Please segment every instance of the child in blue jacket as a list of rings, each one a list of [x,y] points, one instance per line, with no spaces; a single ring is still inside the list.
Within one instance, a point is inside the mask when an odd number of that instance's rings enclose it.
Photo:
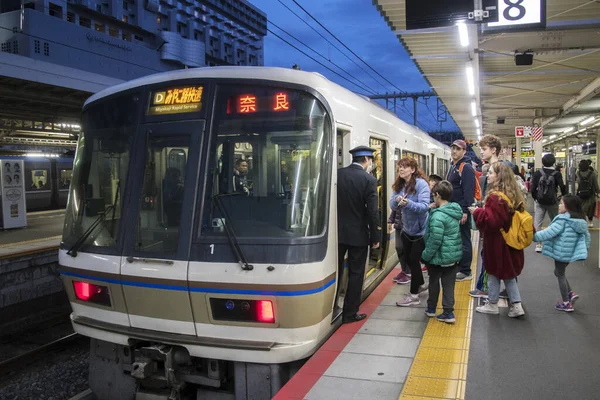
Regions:
[[[555,308],[561,311],[570,312],[574,311],[573,305],[579,296],[573,292],[565,275],[566,267],[570,262],[584,260],[588,257],[588,249],[590,245],[590,236],[586,220],[582,208],[582,202],[576,195],[564,195],[561,200],[559,206],[559,215],[555,217],[549,227],[536,233],[533,241],[544,242],[543,254],[555,260],[555,269],[554,273],[558,280],[562,301],[556,304]]]

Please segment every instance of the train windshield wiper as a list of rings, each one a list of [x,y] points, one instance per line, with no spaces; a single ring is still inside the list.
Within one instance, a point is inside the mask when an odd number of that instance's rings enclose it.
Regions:
[[[222,203],[221,196],[231,196],[226,194],[224,195],[214,195],[212,198],[213,202],[216,206],[221,214],[220,218],[223,225],[228,238],[228,241],[242,269],[250,271],[254,269],[253,265],[249,264],[239,244],[236,236],[229,222],[231,221]]]
[[[109,205],[105,211],[98,215],[92,224],[77,240],[73,245],[67,252],[67,254],[73,257],[77,257],[77,251],[85,242],[92,233],[99,225],[105,221],[107,214],[115,209],[114,205]]]
[[[108,213],[112,211],[112,220],[111,235],[114,235],[114,219],[116,211],[117,202],[119,197],[120,189],[120,179],[117,184],[114,202],[110,205],[101,213],[97,217],[87,230],[83,233],[71,247],[67,252],[67,254],[73,257],[77,257],[77,250],[83,245],[93,232],[100,224],[104,222]]]

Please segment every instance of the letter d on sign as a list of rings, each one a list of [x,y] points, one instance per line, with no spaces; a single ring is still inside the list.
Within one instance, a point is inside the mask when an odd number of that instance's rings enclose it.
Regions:
[[[155,94],[154,103],[155,104],[163,104],[165,100],[165,92],[159,92]]]

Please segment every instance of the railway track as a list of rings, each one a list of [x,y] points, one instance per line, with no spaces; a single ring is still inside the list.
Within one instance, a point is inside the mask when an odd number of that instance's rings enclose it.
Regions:
[[[72,345],[81,344],[84,342],[89,341],[89,338],[80,335],[76,333],[72,333],[61,338],[40,346],[34,349],[0,362],[0,379],[14,373],[19,372],[26,367],[44,359],[50,355],[63,350]]]

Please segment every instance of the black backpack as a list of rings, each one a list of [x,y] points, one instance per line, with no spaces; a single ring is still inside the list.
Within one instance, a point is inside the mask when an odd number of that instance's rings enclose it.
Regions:
[[[537,188],[537,194],[536,199],[540,204],[549,205],[555,204],[557,202],[557,198],[556,181],[555,177],[558,173],[558,171],[554,171],[550,174],[547,174],[542,168],[541,173],[542,175],[539,181]]]
[[[578,184],[577,195],[580,199],[585,200],[591,198],[593,195],[593,191],[591,179],[593,173],[588,173],[587,177],[585,177],[580,173],[578,173],[579,180]]]

